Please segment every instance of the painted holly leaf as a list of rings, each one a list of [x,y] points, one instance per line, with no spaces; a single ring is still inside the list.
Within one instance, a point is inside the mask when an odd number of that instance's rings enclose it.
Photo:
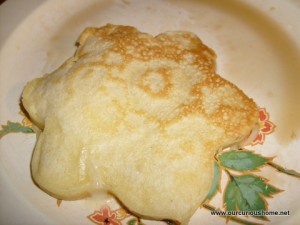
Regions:
[[[227,168],[230,169],[240,171],[240,172],[257,170],[260,167],[266,164],[270,159],[270,158],[263,157],[250,151],[244,150],[233,150],[231,151],[227,151],[223,153],[218,157],[222,166]]]
[[[214,166],[214,175],[213,182],[211,186],[210,190],[204,201],[212,199],[220,188],[221,171],[220,167],[217,161],[216,163],[215,161]]]
[[[7,124],[5,125],[1,125],[2,129],[0,131],[0,139],[7,134],[12,133],[20,132],[25,133],[34,133],[34,131],[29,127],[24,126],[21,124],[17,122],[15,122],[7,121]]]
[[[238,210],[247,211],[263,211],[267,210],[267,206],[264,197],[270,197],[275,194],[282,191],[268,184],[266,179],[253,175],[242,175],[240,176],[230,175],[230,180],[226,188],[224,198],[224,205],[227,211],[240,211]],[[264,220],[268,220],[266,216],[254,216],[255,217]]]

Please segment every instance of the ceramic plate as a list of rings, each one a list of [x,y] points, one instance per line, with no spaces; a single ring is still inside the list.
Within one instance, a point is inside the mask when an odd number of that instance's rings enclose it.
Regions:
[[[30,125],[20,113],[19,98],[26,82],[53,70],[75,51],[75,40],[86,26],[101,26],[108,23],[130,25],[154,35],[169,30],[185,30],[194,32],[209,46],[217,53],[217,72],[238,86],[260,106],[260,132],[255,141],[247,149],[270,159],[269,163],[252,172],[255,176],[269,179],[262,181],[279,190],[285,190],[268,196],[261,195],[267,211],[288,212],[288,215],[268,216],[269,221],[243,216],[236,220],[232,217],[228,220],[229,224],[251,222],[247,224],[297,224],[300,220],[299,193],[299,178],[295,177],[300,170],[299,158],[300,138],[300,38],[300,1],[258,0],[229,1],[205,0],[147,0],[56,0],[42,1],[34,0],[26,1],[8,0],[0,6],[0,102],[1,106],[0,121],[1,126],[0,155],[0,195],[1,199],[0,212],[0,223],[10,225],[71,224],[75,225],[104,224],[126,224],[133,225],[172,224],[165,222],[139,220],[134,216],[129,214],[112,199],[106,196],[100,196],[87,200],[58,202],[35,186],[30,175],[30,160],[35,142],[35,135],[31,133]],[[211,214],[211,210],[216,209],[225,210],[224,197],[229,181],[223,167],[219,189],[211,200],[197,210],[190,222],[191,225],[206,224],[226,224],[226,219]],[[292,172],[295,176],[287,175]]]

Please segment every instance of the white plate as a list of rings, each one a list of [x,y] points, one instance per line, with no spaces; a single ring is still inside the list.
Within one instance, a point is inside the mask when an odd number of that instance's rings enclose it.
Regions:
[[[154,34],[169,30],[189,30],[199,35],[204,42],[217,52],[217,72],[240,87],[262,107],[266,108],[270,115],[270,119],[276,126],[275,132],[267,136],[263,145],[257,145],[249,148],[265,156],[277,156],[273,161],[285,167],[300,171],[300,166],[298,162],[300,142],[300,25],[300,1],[260,0],[227,1],[207,0],[154,0],[150,1],[134,0],[56,0],[42,1],[35,0],[25,1],[9,0],[0,6],[0,101],[1,107],[0,124],[6,124],[8,120],[21,122],[22,118],[18,103],[21,92],[26,82],[54,69],[75,51],[74,44],[79,33],[87,26],[101,26],[107,23],[133,25],[143,31]],[[12,225],[17,224],[31,225],[50,224],[94,224],[86,217],[99,208],[104,201],[89,201],[63,202],[59,208],[55,200],[36,187],[31,180],[29,165],[35,141],[35,135],[19,133],[7,135],[0,140],[0,195],[1,199],[0,210],[0,224]],[[260,173],[269,179],[271,184],[285,191],[268,200],[270,210],[290,210],[290,216],[272,216],[267,224],[297,224],[300,219],[298,187],[299,179],[278,173],[273,168],[264,168]],[[215,216],[211,216],[209,210],[199,209],[191,220],[190,225],[207,224],[226,224],[225,219]],[[221,193],[210,203],[217,207],[221,206]],[[113,210],[117,209],[114,202],[106,202]],[[166,224],[143,220],[144,224]],[[122,220],[125,225],[129,218]]]

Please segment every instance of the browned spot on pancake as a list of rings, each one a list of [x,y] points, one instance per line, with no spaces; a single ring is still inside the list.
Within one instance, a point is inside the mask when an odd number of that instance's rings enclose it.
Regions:
[[[167,95],[169,91],[172,86],[170,74],[169,74],[167,69],[165,68],[160,68],[156,70],[149,69],[144,73],[142,74],[141,78],[138,83],[139,87],[140,87],[146,92],[152,96],[155,97],[163,97]]]

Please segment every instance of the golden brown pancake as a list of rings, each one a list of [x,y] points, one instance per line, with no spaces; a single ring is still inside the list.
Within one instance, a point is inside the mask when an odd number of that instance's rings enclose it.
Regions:
[[[78,48],[74,56],[68,59],[63,65],[53,72],[28,83],[23,91],[22,102],[32,121],[39,129],[37,142],[31,162],[32,176],[37,185],[49,194],[59,199],[72,200],[82,198],[96,191],[106,191],[114,195],[131,211],[146,218],[157,219],[170,219],[186,225],[207,194],[212,184],[214,156],[217,151],[237,143],[244,139],[256,124],[258,115],[256,104],[234,85],[215,73],[215,53],[203,43],[194,33],[180,31],[166,32],[154,37],[129,26],[106,25],[100,28],[86,28],[78,39]]]

